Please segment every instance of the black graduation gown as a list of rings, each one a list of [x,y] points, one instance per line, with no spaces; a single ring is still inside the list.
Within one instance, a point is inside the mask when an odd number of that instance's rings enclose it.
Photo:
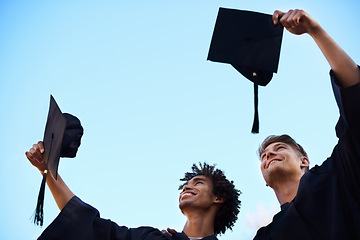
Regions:
[[[340,111],[340,117],[336,127],[336,133],[339,140],[330,157],[320,166],[316,166],[309,170],[301,179],[297,195],[292,202],[283,204],[279,213],[274,216],[272,223],[265,227],[259,229],[254,239],[256,240],[273,239],[280,240],[284,239],[319,240],[360,239],[360,84],[346,88],[341,88],[332,70],[330,73],[334,94]]]
[[[93,240],[97,239],[106,240],[180,240],[190,240],[184,233],[177,233],[171,237],[162,233],[158,229],[151,227],[128,228],[125,226],[119,226],[110,220],[100,218],[98,210],[82,201],[75,195],[66,205],[55,219],[44,231],[38,239],[41,240]],[[213,235],[203,238],[203,240],[217,240],[216,236]]]

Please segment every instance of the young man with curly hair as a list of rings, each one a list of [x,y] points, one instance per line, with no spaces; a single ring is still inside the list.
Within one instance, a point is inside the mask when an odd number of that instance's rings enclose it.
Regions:
[[[180,240],[194,239],[217,240],[216,235],[220,233],[224,233],[228,228],[231,229],[235,222],[239,213],[240,203],[239,199],[240,191],[236,189],[232,181],[227,180],[223,172],[215,167],[205,163],[198,168],[194,163],[192,168],[193,172],[188,172],[182,180],[186,181],[181,188],[182,190],[179,199],[179,206],[182,212],[187,218],[183,231],[181,233],[167,234],[155,228],[149,227],[129,228],[125,226],[119,226],[112,221],[100,218],[99,212],[91,206],[85,203],[73,194],[58,174],[57,181],[48,171],[47,183],[61,212],[57,217],[43,232],[39,239],[63,239],[70,240],[95,239],[122,240],[138,240],[142,239],[153,240],[175,239]],[[44,151],[43,142],[38,142],[25,154],[29,160],[42,174],[46,168],[46,163],[43,155]]]
[[[275,215],[272,222],[268,225],[259,229],[254,239],[258,240],[269,239],[286,240],[290,239],[294,240],[299,239],[315,240],[324,239],[330,240],[345,239],[360,239],[360,69],[354,62],[308,14],[301,10],[291,10],[287,12],[274,11],[273,20],[276,25],[279,21],[290,32],[297,35],[307,33],[313,38],[328,61],[331,67],[330,75],[334,93],[340,112],[340,117],[336,127],[336,133],[339,140],[330,157],[319,166],[315,166],[309,170],[309,160],[305,150],[288,135],[272,136],[267,137],[259,148],[259,154],[261,161],[261,170],[267,185],[273,189],[281,206],[281,211]]]
[[[194,164],[192,167],[192,172],[185,173],[185,177],[180,180],[183,181],[187,181],[178,188],[182,190],[179,200],[179,207],[184,215],[188,217],[188,220],[184,227],[183,232],[187,233],[190,228],[190,222],[191,216],[196,212],[203,210],[204,214],[209,214],[212,216],[203,219],[209,219],[209,224],[213,225],[214,235],[224,233],[228,229],[232,230],[232,227],[236,221],[240,206],[239,196],[241,192],[235,189],[233,182],[226,179],[226,178],[222,170],[215,169],[215,165],[201,164],[200,162],[200,168]],[[198,194],[199,190],[206,188],[209,196],[204,198],[200,205],[200,203]],[[219,203],[214,206],[216,206],[215,211],[211,211],[213,204],[212,202]],[[206,204],[201,204],[205,202],[209,202]],[[170,230],[170,232],[174,232],[174,230]]]

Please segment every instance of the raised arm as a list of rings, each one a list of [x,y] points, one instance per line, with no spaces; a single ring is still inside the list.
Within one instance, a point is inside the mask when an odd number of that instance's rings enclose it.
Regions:
[[[285,13],[280,11],[275,11],[273,15],[273,21],[276,25],[280,19],[281,24],[290,32],[294,34],[298,35],[306,33],[310,35],[314,40],[322,52],[329,63],[332,69],[340,83],[342,87],[347,87],[352,86],[360,82],[360,72],[357,65],[343,50],[327,33],[320,25],[320,24],[310,17],[304,10],[291,10]]]
[[[60,210],[64,208],[67,203],[74,195],[62,179],[58,173],[57,179],[56,181],[50,171],[48,171],[47,176],[47,181],[48,186],[51,191],[54,198]],[[47,168],[47,165],[43,155],[44,153],[44,148],[43,144],[40,140],[37,144],[34,144],[32,148],[27,152],[25,154],[28,159],[31,163],[33,165],[38,168],[42,175]]]

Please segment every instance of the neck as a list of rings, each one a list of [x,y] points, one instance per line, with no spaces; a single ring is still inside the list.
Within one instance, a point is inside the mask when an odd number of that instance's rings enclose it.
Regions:
[[[281,183],[279,183],[272,187],[280,204],[281,205],[287,202],[291,202],[295,197],[297,193],[299,185],[300,180],[295,180],[293,181],[289,181]]]
[[[187,214],[183,213],[187,216],[187,221],[184,226],[183,231],[188,237],[198,238],[202,238],[207,236],[214,235],[214,221],[216,212],[210,210],[210,209],[206,212],[200,213],[196,213],[192,212],[191,214]]]

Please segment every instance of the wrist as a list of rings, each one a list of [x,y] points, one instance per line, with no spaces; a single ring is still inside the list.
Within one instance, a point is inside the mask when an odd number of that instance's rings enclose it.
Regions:
[[[48,173],[48,170],[46,169],[39,169],[40,173],[43,175],[46,173]]]
[[[317,25],[312,27],[310,31],[307,33],[314,39],[315,39],[319,37],[325,33],[324,29],[318,24]]]

